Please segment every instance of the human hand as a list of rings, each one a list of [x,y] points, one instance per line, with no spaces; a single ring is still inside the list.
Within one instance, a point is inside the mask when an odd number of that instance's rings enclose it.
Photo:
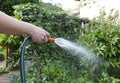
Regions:
[[[0,33],[13,34],[22,34],[29,35],[32,39],[34,41],[39,43],[43,43],[47,42],[49,37],[50,37],[50,34],[45,30],[41,28],[27,22],[21,21],[16,19],[12,17],[7,15],[0,11]]]
[[[35,42],[42,43],[48,42],[48,38],[50,37],[50,34],[45,30],[39,27],[37,27],[35,26],[30,34],[30,36],[31,36],[33,41]]]

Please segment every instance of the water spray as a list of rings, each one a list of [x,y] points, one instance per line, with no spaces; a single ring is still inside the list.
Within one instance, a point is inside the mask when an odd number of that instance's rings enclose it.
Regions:
[[[97,63],[99,62],[99,58],[98,58],[92,53],[88,50],[81,46],[75,43],[69,41],[62,38],[54,38],[50,37],[49,39],[48,37],[48,42],[53,42],[54,43],[63,49],[68,51],[70,53],[74,55],[75,52],[75,54],[78,53],[77,56],[78,57],[84,56],[85,57],[90,60],[94,63],[98,62]],[[30,37],[26,37],[23,42],[22,45],[20,55],[20,67],[21,79],[21,83],[26,83],[25,76],[24,62],[24,58],[25,48],[27,44],[27,43],[31,38]]]

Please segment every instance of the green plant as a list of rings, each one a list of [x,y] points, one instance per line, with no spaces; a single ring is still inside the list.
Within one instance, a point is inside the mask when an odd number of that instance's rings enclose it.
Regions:
[[[0,0],[0,10],[8,14],[9,15],[13,15],[13,10],[14,12],[13,6],[16,5],[30,2],[33,3],[38,3],[40,1],[38,0]]]
[[[4,60],[8,62],[4,62],[8,64],[7,68],[10,70],[14,68],[19,65],[19,50],[21,43],[22,45],[22,41],[24,37],[25,36],[19,36],[15,35],[17,36],[13,35],[4,35],[3,39],[1,39],[1,42],[4,44],[8,45],[9,49],[8,58],[8,60]],[[17,50],[16,51],[16,49],[17,49]],[[6,56],[5,55],[5,57],[6,57]]]
[[[77,57],[72,57],[67,53],[59,48],[53,43],[39,44],[34,43],[30,42],[26,48],[25,55],[25,62],[29,63],[26,67],[26,80],[29,82],[39,82],[43,81],[46,83],[56,83],[60,82],[64,83],[75,82],[79,82],[81,78],[79,77],[82,76],[84,79],[85,76],[85,79],[82,80],[85,81],[90,81],[89,76],[87,73],[89,72],[88,66],[83,65],[81,60],[81,62],[78,61],[80,60],[77,60]],[[83,22],[85,23],[90,21],[86,19],[81,19],[69,16],[63,12],[61,8],[59,8],[57,9],[56,6],[48,5],[52,7],[44,6],[41,4],[37,4],[29,3],[27,4],[23,4],[15,6],[15,17],[21,20],[22,20],[33,23],[34,24],[38,26],[43,27],[50,32],[51,36],[55,38],[59,37],[63,37],[67,39],[74,39],[78,38],[80,30],[82,33],[81,28],[81,23]],[[86,70],[82,69],[78,69],[81,67],[87,68]],[[82,65],[79,65],[79,63],[81,63]],[[44,2],[43,4],[45,5]],[[56,7],[56,10],[53,9],[55,9]]]
[[[4,43],[2,43],[3,38],[4,40],[5,35],[4,34],[0,34],[0,61],[2,61],[6,58],[4,57],[5,55],[5,50],[6,52],[5,45]]]
[[[102,72],[102,77],[99,82],[100,83],[119,83],[120,81],[120,80],[113,77],[110,77],[106,72]]]
[[[4,60],[4,50],[6,50],[2,47],[0,47],[0,52],[1,50],[0,55],[0,61]]]
[[[119,15],[117,11],[116,12],[112,17],[112,12],[114,11],[111,11],[110,16],[109,14],[106,18],[106,15],[104,11],[102,11],[100,17],[99,15],[98,19],[93,19],[87,27],[87,28],[84,29],[84,33],[81,35],[80,35],[78,40],[76,40],[80,43],[82,43],[82,45],[86,46],[98,56],[103,57],[107,62],[107,64],[105,65],[110,76],[114,76],[116,78],[120,78],[120,75],[116,73],[120,70],[120,58],[119,54],[120,56],[120,50],[119,52],[120,46],[119,44],[120,40],[120,28],[116,21],[114,20],[117,20],[118,16]],[[112,70],[114,71],[111,71]]]

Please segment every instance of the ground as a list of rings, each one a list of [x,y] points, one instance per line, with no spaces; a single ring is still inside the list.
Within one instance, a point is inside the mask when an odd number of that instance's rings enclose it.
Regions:
[[[0,73],[0,83],[11,83],[10,77],[9,76],[9,72],[6,73]],[[20,71],[19,70],[15,70],[10,72],[11,73],[17,75],[21,74],[20,73]],[[4,64],[1,60],[0,63],[0,67],[4,67]]]

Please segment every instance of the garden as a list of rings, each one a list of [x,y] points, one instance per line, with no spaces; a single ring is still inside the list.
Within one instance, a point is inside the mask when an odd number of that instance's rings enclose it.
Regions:
[[[3,11],[9,15],[10,15],[17,19],[31,23],[40,27],[42,27],[46,30],[51,34],[51,37],[58,38],[63,38],[72,42],[76,43],[81,46],[88,49],[91,52],[87,54],[91,57],[93,56],[90,53],[94,53],[96,58],[98,59],[94,59],[88,60],[89,59],[83,56],[85,55],[75,51],[71,53],[63,49],[57,45],[53,42],[49,42],[44,44],[39,44],[34,42],[30,40],[26,45],[24,58],[25,58],[24,62],[25,66],[25,75],[26,83],[120,83],[120,28],[120,23],[117,21],[119,16],[119,12],[114,10],[113,9],[107,17],[105,12],[103,8],[100,12],[100,16],[91,20],[87,18],[80,18],[72,16],[70,16],[58,6],[50,4],[51,3],[45,3],[35,0],[3,0],[5,1],[0,1],[0,10]],[[0,72],[9,72],[12,70],[21,68],[20,67],[20,51],[23,40],[28,36],[24,35],[12,35],[0,34],[0,42],[3,44],[7,45],[9,49],[8,57],[7,59],[4,53],[5,53],[6,48],[1,46],[0,49],[0,60],[1,60],[5,59],[5,63],[7,64],[5,68],[0,68]],[[20,75],[18,75],[10,74],[10,75],[13,79],[11,83],[21,83]],[[97,61],[93,64],[92,61]],[[79,55],[80,57],[77,56]]]

